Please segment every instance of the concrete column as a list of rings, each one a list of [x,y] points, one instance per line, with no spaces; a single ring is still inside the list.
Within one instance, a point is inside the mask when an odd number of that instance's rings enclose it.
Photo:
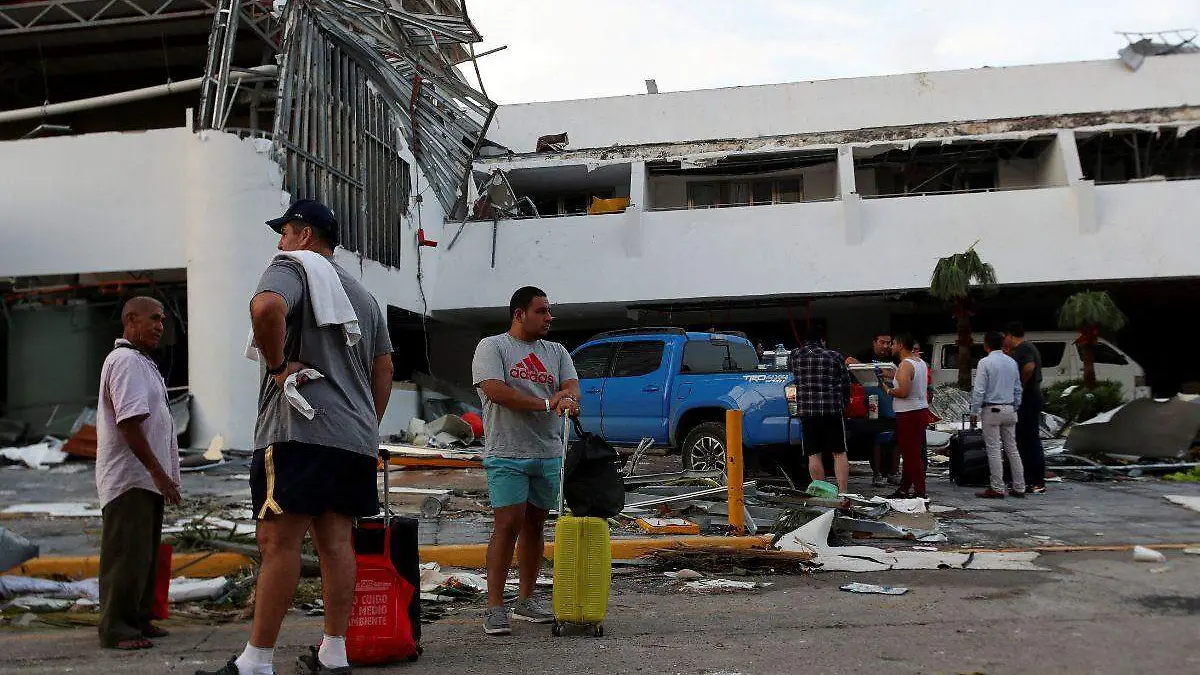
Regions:
[[[190,139],[186,175],[179,177],[189,185],[186,203],[179,205],[179,218],[186,222],[189,383],[193,398],[191,429],[192,445],[205,447],[214,435],[221,434],[230,448],[252,449],[254,424],[257,416],[258,365],[244,357],[250,326],[248,306],[259,277],[272,256],[277,237],[263,222],[283,212],[286,197],[282,192],[278,166],[250,142],[220,132],[205,132]]]
[[[863,242],[864,234],[862,219],[861,198],[857,193],[853,157],[853,148],[849,145],[838,146],[837,159],[837,169],[839,193],[842,204],[842,214],[845,231],[846,243],[850,245],[858,245]]]
[[[626,255],[637,258],[642,257],[642,222],[643,214],[647,208],[647,175],[645,162],[636,161],[631,163],[630,194],[630,206],[622,216],[624,220],[622,227],[622,241]]]
[[[1056,140],[1076,212],[1078,230],[1080,234],[1094,234],[1099,230],[1096,211],[1096,194],[1094,181],[1084,180],[1074,129],[1057,130]]]
[[[1057,130],[1056,141],[1062,159],[1068,185],[1074,184],[1083,180],[1081,165],[1074,129]]]

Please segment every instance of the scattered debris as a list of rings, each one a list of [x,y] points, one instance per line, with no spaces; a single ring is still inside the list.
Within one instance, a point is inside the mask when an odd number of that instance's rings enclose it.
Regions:
[[[214,436],[205,452],[200,454],[185,452],[181,453],[180,469],[181,473],[203,471],[228,463],[223,452],[225,445],[225,439],[220,435]]]
[[[0,449],[0,455],[11,462],[22,463],[33,469],[46,469],[50,466],[63,463],[69,456],[62,450],[64,442],[54,438],[48,437],[39,443],[18,447],[11,447]]]
[[[737,581],[719,578],[692,581],[683,585],[688,589],[699,592],[729,591],[744,590],[753,590],[770,586],[770,582]]]
[[[688,546],[662,549],[654,551],[648,555],[652,567],[656,569],[700,571],[709,573],[738,575],[754,572],[777,574],[803,574],[808,572],[814,555],[810,552],[791,552],[772,549],[731,549],[724,547],[700,547]]]
[[[1182,550],[1183,554],[1196,555],[1200,555],[1200,547],[1190,547]]]
[[[460,450],[438,449],[404,444],[388,443],[380,446],[389,452],[391,465],[406,468],[482,468],[482,452],[464,449]]]
[[[90,410],[93,422],[80,425],[78,429],[73,431],[73,435],[68,440],[62,448],[67,454],[81,458],[95,460],[98,444],[97,430],[94,424],[95,409],[85,409],[84,415]]]
[[[1164,495],[1165,499],[1170,502],[1184,507],[1193,511],[1200,512],[1200,496],[1172,495]]]
[[[75,582],[68,582],[13,575],[0,575],[0,599],[6,600],[21,596],[40,596],[48,598],[74,600],[80,598],[99,599],[99,589],[98,578]]]
[[[839,492],[836,485],[820,480],[812,480],[804,492],[809,495],[815,497],[832,499],[838,497]]]
[[[1135,562],[1139,562],[1162,563],[1166,562],[1166,558],[1162,553],[1144,546],[1135,546],[1133,550],[1133,558]]]
[[[1181,458],[1190,448],[1200,429],[1200,406],[1180,396],[1165,400],[1136,399],[1119,407],[1073,426],[1065,446],[1069,451],[1079,453],[1099,453],[1137,457],[1164,458]]]
[[[16,514],[47,515],[51,517],[102,517],[102,511],[85,502],[61,502],[57,503],[40,503],[18,504],[8,507],[0,512],[6,514]]]
[[[862,594],[904,595],[910,590],[905,587],[896,587],[859,583],[855,582],[840,586],[840,590]]]
[[[701,579],[704,575],[692,569],[685,568],[674,572],[665,572],[663,576],[674,579],[687,581]]]
[[[12,569],[39,555],[39,546],[34,544],[24,537],[0,526],[0,571]]]
[[[469,446],[476,440],[472,427],[458,415],[448,414],[424,425],[424,435],[428,437],[435,446],[445,448],[460,446]]]
[[[648,533],[657,534],[669,534],[696,535],[700,533],[700,528],[698,524],[683,518],[638,518],[635,522],[639,528]]]
[[[535,147],[535,152],[560,152],[565,151],[569,143],[569,139],[567,131],[556,134],[549,134],[538,137]]]
[[[192,579],[185,577],[179,577],[171,580],[168,595],[168,602],[177,603],[199,600],[213,600],[223,595],[229,584],[224,576],[208,579]]]
[[[814,561],[822,570],[856,572],[879,571],[898,569],[914,570],[929,569],[994,569],[1036,571],[1048,571],[1032,562],[1040,555],[1035,552],[1014,553],[898,551],[888,552],[878,548],[862,546],[831,546],[827,543],[836,512],[829,510],[803,526],[780,537],[774,545],[781,550],[812,553],[816,556]]]

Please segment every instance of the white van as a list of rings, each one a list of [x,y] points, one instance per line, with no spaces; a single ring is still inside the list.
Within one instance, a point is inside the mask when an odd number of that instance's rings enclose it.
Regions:
[[[1037,347],[1041,355],[1043,372],[1043,388],[1064,381],[1081,379],[1083,375],[1083,364],[1079,348],[1075,343],[1079,333],[1069,332],[1043,332],[1027,331],[1025,339]],[[1110,380],[1122,383],[1125,399],[1150,398],[1150,389],[1147,385],[1143,368],[1130,357],[1104,338],[1100,338],[1094,349],[1097,380]],[[936,386],[957,383],[958,363],[957,336],[952,334],[931,336],[933,381]],[[984,355],[982,333],[973,334],[972,357],[972,374],[977,363]]]

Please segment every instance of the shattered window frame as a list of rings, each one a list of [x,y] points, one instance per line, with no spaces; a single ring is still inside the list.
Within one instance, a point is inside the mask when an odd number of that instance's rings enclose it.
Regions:
[[[1163,125],[1152,131],[1144,129],[1120,129],[1092,132],[1076,132],[1075,137],[1083,179],[1094,181],[1096,185],[1113,185],[1161,180],[1167,181],[1200,179],[1200,129]]]
[[[1053,161],[1055,155],[1046,156],[1058,141],[1054,134],[1040,133],[1018,138],[962,138],[920,141],[910,144],[893,144],[885,146],[862,146],[854,149],[854,172],[872,171],[874,189],[868,192],[865,185],[858,185],[858,194],[864,199],[998,192],[1059,187],[1065,186],[1045,180],[1037,166],[1030,182],[1003,184],[1001,170],[1005,167],[1015,167],[1017,162],[1032,162]]]

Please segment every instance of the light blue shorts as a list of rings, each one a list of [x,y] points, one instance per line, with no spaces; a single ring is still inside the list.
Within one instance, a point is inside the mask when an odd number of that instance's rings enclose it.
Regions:
[[[544,459],[525,459],[494,457],[486,457],[482,463],[486,471],[490,503],[493,508],[503,508],[528,502],[538,508],[548,511],[557,507],[560,468],[562,464],[562,458]]]

